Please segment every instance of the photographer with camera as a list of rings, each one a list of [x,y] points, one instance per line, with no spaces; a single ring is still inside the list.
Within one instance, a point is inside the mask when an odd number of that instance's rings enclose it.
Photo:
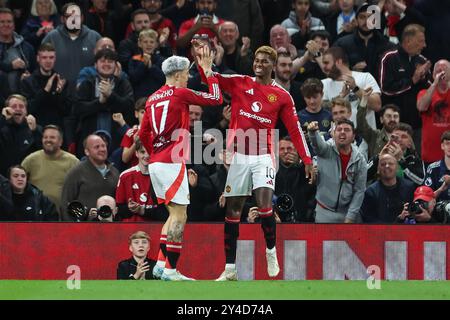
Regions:
[[[75,200],[79,201],[89,208],[96,206],[97,199],[103,195],[114,196],[119,176],[119,172],[112,164],[107,161],[107,145],[99,135],[91,134],[85,140],[83,144],[85,149],[86,160],[82,161],[71,169],[67,174],[64,183],[61,195],[61,217],[63,221],[74,221],[73,217],[67,212],[67,205],[71,202]]]
[[[397,218],[397,222],[406,224],[427,223],[445,223],[450,211],[450,207],[447,202],[436,203],[436,199],[435,192],[429,186],[420,186],[415,190],[414,195],[413,202],[404,204],[403,210]]]
[[[89,210],[88,221],[106,222],[110,222],[119,221],[118,219],[117,212],[118,210],[115,199],[112,196],[105,195],[98,198],[96,208],[92,208]]]
[[[120,221],[120,217],[117,214],[118,210],[115,199],[112,197],[107,195],[103,195],[97,199],[96,207],[88,209],[83,203],[77,200],[71,201],[67,206],[67,214],[73,221],[78,222],[92,221],[103,222],[107,222]]]
[[[315,194],[316,190],[315,185],[309,183],[305,175],[304,164],[299,162],[299,156],[292,141],[288,135],[280,140],[279,145],[279,168],[275,179],[274,204],[274,208],[283,222],[314,222]]]

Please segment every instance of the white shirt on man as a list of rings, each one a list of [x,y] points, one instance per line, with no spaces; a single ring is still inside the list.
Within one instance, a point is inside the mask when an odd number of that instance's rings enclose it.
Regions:
[[[355,80],[356,86],[363,90],[369,87],[373,89],[372,95],[376,93],[381,94],[380,88],[374,77],[370,73],[366,72],[362,72],[352,71],[352,76]],[[323,93],[323,100],[327,100],[330,101],[341,93],[344,83],[343,81],[338,81],[327,78],[322,80],[324,86]],[[361,100],[355,94],[351,92],[347,97],[351,103],[352,111],[351,119],[357,128],[356,116],[357,112],[357,108]],[[366,118],[369,125],[374,129],[376,129],[376,125],[375,112],[369,109],[367,111]]]

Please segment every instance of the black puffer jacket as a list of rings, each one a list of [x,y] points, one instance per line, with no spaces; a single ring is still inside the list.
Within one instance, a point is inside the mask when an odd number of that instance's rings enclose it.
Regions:
[[[42,135],[41,128],[39,125],[36,130],[31,131],[25,120],[20,125],[10,120],[7,121],[3,115],[0,115],[0,173],[6,176],[6,172],[9,167],[16,164],[20,164],[25,157],[31,153],[40,149],[42,145]]]
[[[9,181],[0,182],[0,221],[58,221],[58,214],[55,206],[42,192],[42,191],[30,184],[27,185],[23,196],[18,196],[13,194]]]

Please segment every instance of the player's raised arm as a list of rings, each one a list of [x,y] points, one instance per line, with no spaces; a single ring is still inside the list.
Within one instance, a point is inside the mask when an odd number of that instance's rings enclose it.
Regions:
[[[235,89],[237,88],[236,82],[240,79],[244,80],[246,76],[242,75],[235,74],[231,75],[223,75],[217,72],[212,72],[213,74],[217,79],[220,87],[223,91],[230,92],[230,93]],[[204,68],[200,64],[200,60],[198,64],[199,68],[199,72],[202,80],[202,82],[207,83],[207,79],[208,75],[205,75]],[[204,48],[208,48],[212,55],[212,59],[211,64],[214,60],[214,57],[215,53],[211,50],[210,46],[204,45],[202,49]],[[201,55],[202,54],[198,55],[200,57]]]
[[[199,67],[203,70],[208,85],[209,93],[202,92],[186,89],[186,99],[189,104],[195,104],[203,106],[215,106],[219,105],[223,102],[223,98],[222,93],[219,87],[218,80],[214,73],[212,71],[212,63],[214,56],[213,52],[209,48],[208,46],[204,46],[199,57],[198,63]]]
[[[285,105],[281,109],[280,115],[283,122],[288,131],[301,159],[304,163],[305,167],[305,176],[309,179],[309,183],[314,183],[315,177],[311,156],[297,115],[294,103],[293,102],[292,97],[288,94],[289,96]]]
[[[289,93],[287,99],[286,97],[286,102],[281,109],[280,116],[289,133],[294,144],[302,160],[306,166],[312,164],[312,159],[302,130],[300,124],[296,111],[295,106]]]

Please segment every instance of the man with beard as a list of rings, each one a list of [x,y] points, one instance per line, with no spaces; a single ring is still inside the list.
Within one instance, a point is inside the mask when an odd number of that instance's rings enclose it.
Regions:
[[[68,88],[69,92],[73,92],[75,88],[75,82],[79,72],[83,67],[92,65],[94,61],[94,50],[96,43],[101,37],[96,31],[90,29],[85,25],[83,25],[83,16],[79,6],[74,3],[68,3],[62,7],[62,18],[63,24],[58,27],[47,34],[42,43],[51,42],[55,48],[57,59],[55,65],[55,71],[59,73],[62,77],[68,81]]]
[[[62,128],[64,124],[63,119],[69,115],[71,106],[68,97],[66,81],[62,76],[54,71],[56,59],[56,54],[54,46],[50,43],[43,43],[38,50],[37,60],[39,67],[34,71],[32,75],[23,79],[21,84],[22,92],[28,100],[28,111],[36,117],[37,123],[43,126],[54,124]]]
[[[56,206],[59,212],[61,193],[65,177],[71,168],[78,164],[79,160],[71,154],[61,149],[63,138],[62,130],[58,126],[52,125],[47,125],[43,130],[42,144],[43,149],[35,152],[29,155],[22,161],[22,165],[28,174],[28,181],[32,184],[40,189]]]
[[[308,126],[308,133],[313,148],[317,155],[318,177],[316,199],[317,203],[315,221],[317,223],[355,223],[359,222],[360,218],[359,210],[363,200],[366,187],[367,169],[366,160],[353,144],[355,136],[355,129],[352,121],[345,119],[337,122],[334,132],[334,137],[326,142],[322,138],[319,133],[319,126],[317,122],[311,122]]]
[[[305,102],[302,97],[301,90],[300,92],[301,83],[294,80],[292,80],[293,70],[293,62],[289,53],[286,50],[280,49],[277,52],[277,59],[275,67],[275,81],[282,87],[291,94],[297,111],[305,107]]]
[[[343,49],[339,47],[330,47],[324,54],[322,59],[324,72],[329,77],[321,81],[324,83],[324,92],[323,101],[330,101],[335,97],[340,96],[350,101],[352,108],[352,116],[350,120],[358,127],[358,123],[356,118],[357,108],[360,103],[365,90],[373,90],[367,99],[367,106],[368,110],[366,116],[369,125],[374,129],[376,129],[375,113],[381,109],[381,91],[375,79],[370,73],[354,71],[350,70],[347,56]]]
[[[373,77],[377,78],[380,59],[383,53],[393,48],[394,44],[390,43],[388,39],[383,36],[379,30],[372,28],[369,24],[372,12],[368,11],[369,5],[368,3],[364,3],[357,9],[356,16],[357,28],[352,34],[339,38],[333,45],[343,48],[348,57],[350,68],[355,71],[364,72],[369,72]]]
[[[37,126],[35,118],[31,115],[27,115],[27,100],[24,96],[17,94],[13,94],[8,97],[6,101],[0,117],[0,174],[6,175],[7,170],[10,166],[18,164],[29,154],[41,148],[42,133],[41,128]]]
[[[398,124],[400,120],[400,110],[397,105],[390,104],[383,106],[380,112],[380,122],[382,126],[381,130],[372,128],[368,123],[366,119],[366,107],[360,104],[357,113],[357,120],[359,125],[356,131],[368,144],[368,149],[369,159],[380,152],[389,141],[392,133],[394,129]]]

